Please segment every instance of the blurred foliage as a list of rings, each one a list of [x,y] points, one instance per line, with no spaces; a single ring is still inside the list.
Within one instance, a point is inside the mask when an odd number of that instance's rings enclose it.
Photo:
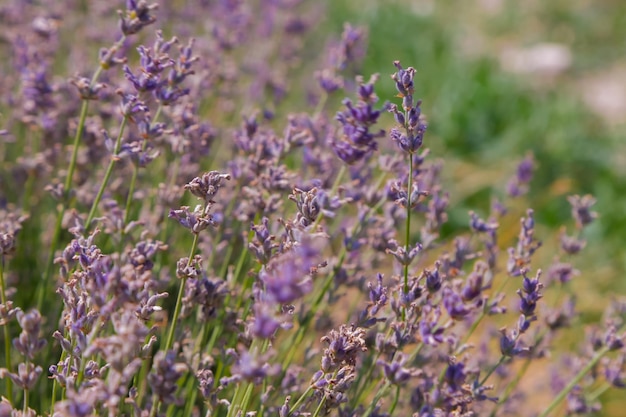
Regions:
[[[620,167],[623,131],[612,129],[582,103],[574,88],[577,79],[587,71],[597,70],[622,60],[626,35],[626,4],[618,1],[592,2],[498,2],[498,13],[485,11],[486,1],[459,4],[455,2],[363,2],[342,1],[330,3],[331,24],[338,31],[347,15],[354,24],[367,25],[369,32],[369,47],[363,71],[365,75],[382,71],[383,80],[392,70],[391,63],[398,58],[404,65],[417,67],[416,96],[424,99],[423,109],[430,123],[426,141],[436,158],[446,158],[444,173],[450,186],[453,210],[450,214],[452,228],[466,227],[468,209],[477,208],[488,211],[493,189],[503,190],[508,177],[514,173],[515,166],[530,150],[538,164],[526,204],[535,209],[538,223],[556,230],[570,215],[566,195],[591,193],[598,198],[599,221],[589,231],[585,262],[603,277],[594,281],[600,293],[626,290],[626,282],[620,278],[626,268],[622,237],[626,232],[626,187]],[[563,74],[549,81],[506,73],[500,67],[493,50],[501,43],[514,41],[524,45],[535,42],[562,42],[572,49],[573,65]],[[480,32],[479,42],[484,50],[479,53],[467,51],[468,34]],[[394,95],[392,83],[380,82],[377,86],[379,97],[387,100]]]

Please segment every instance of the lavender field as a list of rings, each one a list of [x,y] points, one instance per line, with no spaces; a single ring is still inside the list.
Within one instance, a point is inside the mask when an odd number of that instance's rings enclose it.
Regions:
[[[493,53],[505,36],[527,36],[504,7],[488,20],[428,2],[329,2],[309,0],[55,1],[4,0],[0,5],[0,373],[0,416],[196,416],[245,417],[524,416],[623,415],[625,378],[626,263],[622,242],[626,227],[620,115],[574,94],[578,75],[613,56],[610,48],[585,49],[603,25],[585,10],[568,6],[542,9],[537,22],[571,28],[574,38],[557,30],[537,62],[527,50],[501,49],[499,66]],[[625,7],[606,3],[602,19]],[[477,24],[463,26],[464,15]]]

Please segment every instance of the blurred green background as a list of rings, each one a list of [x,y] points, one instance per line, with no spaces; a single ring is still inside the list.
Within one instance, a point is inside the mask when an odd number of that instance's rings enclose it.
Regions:
[[[581,272],[574,283],[582,322],[597,322],[612,295],[626,294],[626,253],[624,247],[626,232],[626,152],[624,139],[626,130],[626,2],[621,0],[572,2],[567,0],[534,1],[478,0],[462,1],[338,1],[329,3],[329,19],[337,32],[345,20],[368,27],[369,44],[363,72],[366,76],[380,71],[382,78],[376,87],[381,100],[390,100],[395,94],[392,82],[384,82],[394,70],[391,64],[395,60],[417,69],[416,96],[423,99],[423,110],[430,123],[425,142],[435,158],[445,158],[444,181],[451,195],[449,233],[467,225],[467,211],[471,209],[487,215],[492,196],[502,195],[507,180],[515,171],[516,164],[531,150],[537,165],[529,194],[518,200],[512,210],[523,213],[528,206],[535,209],[539,238],[545,242],[536,267],[547,267],[558,250],[558,229],[565,224],[570,232],[574,229],[566,196],[573,194],[593,194],[597,199],[598,221],[585,231],[586,249],[572,262]],[[603,415],[623,415],[624,401],[619,390],[602,395]],[[517,235],[518,222],[502,226],[503,242]]]
[[[626,169],[626,148],[623,140],[626,124],[626,1],[536,1],[478,0],[465,2],[405,1],[330,1],[328,14],[335,31],[340,31],[346,16],[351,23],[367,26],[369,33],[369,46],[363,70],[364,75],[380,71],[382,78],[376,89],[382,100],[393,99],[393,83],[384,81],[394,70],[392,62],[397,59],[405,66],[417,68],[416,96],[423,99],[423,111],[430,122],[425,144],[432,149],[432,157],[445,159],[444,173],[452,198],[451,228],[466,225],[469,208],[488,212],[493,188],[503,190],[517,163],[530,151],[534,154],[537,165],[530,192],[519,204],[535,208],[538,223],[548,228],[545,240],[556,239],[554,233],[563,223],[572,228],[566,196],[572,194],[592,194],[599,200],[594,209],[600,213],[599,219],[586,233],[585,265],[594,276],[584,274],[580,280],[593,280],[593,287],[601,294],[611,291],[626,293],[626,280],[622,279],[626,264],[623,244],[626,233],[626,186],[623,180]]]

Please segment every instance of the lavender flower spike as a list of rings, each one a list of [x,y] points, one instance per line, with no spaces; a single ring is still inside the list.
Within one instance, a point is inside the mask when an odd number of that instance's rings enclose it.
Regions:
[[[223,187],[223,181],[231,178],[229,174],[222,174],[216,171],[211,171],[211,172],[203,174],[202,177],[196,177],[183,187],[188,190],[197,197],[204,200],[206,204],[213,203],[213,198],[221,187]]]

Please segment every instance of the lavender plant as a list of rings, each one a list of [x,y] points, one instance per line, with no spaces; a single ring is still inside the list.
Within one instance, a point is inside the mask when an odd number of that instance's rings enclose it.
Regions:
[[[1,415],[30,416],[323,416],[441,416],[590,414],[599,409],[598,396],[610,387],[623,388],[625,302],[616,298],[598,323],[581,322],[572,283],[579,275],[574,256],[585,248],[585,230],[596,218],[593,196],[571,196],[573,233],[564,225],[557,244],[542,245],[533,209],[517,212],[522,195],[532,191],[533,156],[529,153],[508,183],[495,182],[510,198],[495,202],[487,218],[469,211],[468,226],[453,237],[442,232],[453,192],[442,182],[443,161],[431,158],[419,93],[418,71],[397,61],[390,80],[359,75],[367,31],[347,24],[342,35],[328,44],[324,62],[308,54],[320,3],[299,1],[164,2],[160,5],[130,0],[118,12],[107,2],[93,2],[71,13],[57,14],[39,5],[12,0],[0,7],[0,20],[8,28],[3,35],[11,52],[13,69],[3,79],[0,190],[0,320],[3,342]],[[563,333],[584,328],[589,336],[568,353],[559,346]],[[398,92],[382,105],[374,89],[386,81]],[[509,243],[501,228],[520,217],[518,237]],[[551,263],[536,254],[552,249],[557,254]],[[58,2],[58,10],[71,10],[73,2]],[[98,54],[91,54],[94,44],[105,45]],[[530,401],[551,389],[555,395]],[[80,36],[88,42],[67,44]]]

